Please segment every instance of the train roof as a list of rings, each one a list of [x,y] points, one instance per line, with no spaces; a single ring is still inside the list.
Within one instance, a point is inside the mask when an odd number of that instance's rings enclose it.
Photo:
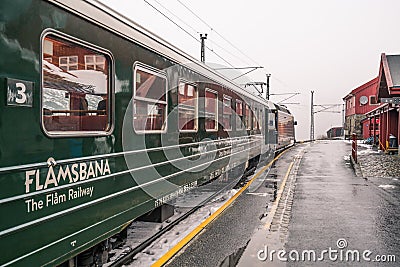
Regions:
[[[46,0],[64,8],[123,37],[141,45],[164,56],[201,74],[210,79],[227,87],[236,92],[263,104],[267,106],[270,101],[263,98],[248,91],[234,82],[183,51],[137,23],[100,2],[96,0],[86,0],[82,1],[70,0]]]
[[[273,110],[274,109],[285,112],[289,114],[291,114],[291,113],[285,106],[273,103],[275,104],[273,104],[274,106]]]

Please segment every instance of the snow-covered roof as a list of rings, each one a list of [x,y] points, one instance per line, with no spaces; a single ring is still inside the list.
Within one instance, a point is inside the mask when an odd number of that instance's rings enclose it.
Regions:
[[[107,75],[100,71],[92,70],[74,70],[67,72],[47,61],[43,59],[43,69],[44,75],[43,81],[45,89],[46,88],[61,90],[67,91],[73,93],[94,94],[98,95],[103,94],[107,94]]]

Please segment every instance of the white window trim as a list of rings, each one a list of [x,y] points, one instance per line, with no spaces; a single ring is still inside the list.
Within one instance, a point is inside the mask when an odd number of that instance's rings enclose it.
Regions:
[[[244,125],[245,126],[243,121],[242,120],[242,119],[238,113],[237,112],[237,103],[240,103],[241,105],[242,114],[241,116],[244,117],[245,109],[244,111],[243,101],[238,99],[236,99],[235,104],[236,119],[237,118],[239,118],[240,122],[240,124],[238,124],[242,127],[238,127],[237,120],[236,121],[236,130],[243,130],[245,129]]]
[[[218,92],[209,88],[207,88],[206,87],[205,92],[209,92],[215,94],[216,97],[215,100],[216,113],[210,113],[211,114],[215,114],[215,128],[213,129],[208,129],[205,127],[206,132],[214,132],[218,131]],[[209,113],[207,111],[206,113],[206,109],[204,109],[204,113],[205,115]],[[206,100],[206,96],[205,94],[205,98]],[[206,117],[205,118],[206,120]]]
[[[79,64],[79,59],[77,55],[72,55],[70,56],[63,56],[59,57],[59,68],[66,67],[68,72],[69,70],[70,72],[70,67],[74,66],[75,68],[75,65],[77,70],[78,70]],[[71,58],[77,58],[76,63],[71,64],[70,61]],[[63,59],[65,58],[67,59],[67,63],[63,64],[61,64],[61,59]]]
[[[231,101],[231,106],[229,107],[231,111],[230,116],[231,114],[230,122],[230,126],[232,126],[228,129],[225,128],[225,130],[228,131],[232,131],[233,129],[233,122],[232,120],[234,116],[233,117],[232,101],[232,97],[229,96],[224,94],[223,97],[223,102],[222,117],[222,121],[224,121],[224,114],[225,116],[224,109],[225,105],[224,100],[226,99]],[[225,125],[223,126],[225,127]]]
[[[96,61],[96,57],[100,55],[92,54],[94,55],[84,55],[85,67],[86,71],[87,70],[87,66],[90,65],[94,67],[94,69],[95,71],[97,66],[102,66],[102,69],[105,69],[106,63],[105,59],[103,62],[99,63]],[[89,58],[92,57],[93,59],[93,63],[87,63],[87,58]]]
[[[198,108],[199,104],[198,91],[197,85],[183,80],[180,80],[178,84],[178,124],[177,124],[179,128],[179,117],[180,112],[179,95],[179,86],[182,84],[186,85],[187,84],[188,84],[194,87],[195,91],[195,96],[194,94],[195,102],[195,123],[194,128],[196,128],[192,130],[180,129],[179,130],[179,132],[187,133],[188,132],[197,132],[198,130]]]
[[[168,121],[168,116],[167,118],[168,112],[168,96],[167,91],[168,82],[166,74],[163,72],[141,63],[135,62],[133,69],[133,99],[136,100],[158,104],[165,104],[164,118],[164,122],[163,126],[161,130],[136,130],[134,120],[136,109],[136,107],[134,106],[132,110],[133,115],[132,119],[134,132],[138,134],[167,133]],[[137,97],[136,94],[136,90],[137,70],[139,70],[159,77],[165,79],[165,101],[152,99],[153,98]],[[134,100],[131,105],[135,105],[135,102]]]
[[[380,105],[381,104],[377,102],[377,99],[375,95],[370,95],[369,98],[369,105],[376,106]],[[377,103],[373,104],[372,103],[371,98],[374,97],[375,98],[375,102]]]
[[[250,105],[246,104],[245,103],[244,111],[244,115],[246,123],[251,124],[249,125],[245,125],[246,128],[244,129],[248,130],[252,130],[252,120],[251,115],[252,111]],[[250,121],[249,119],[248,121],[248,117],[246,113],[246,107],[248,108],[249,112]]]
[[[258,108],[256,107],[254,107],[253,117],[252,118],[252,122],[253,130],[260,130],[257,128],[257,124],[259,124],[258,121]]]

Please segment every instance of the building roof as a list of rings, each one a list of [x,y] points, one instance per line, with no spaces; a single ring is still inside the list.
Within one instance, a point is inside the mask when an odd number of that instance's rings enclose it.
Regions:
[[[364,114],[367,116],[371,116],[375,114],[379,114],[381,111],[382,110],[386,108],[388,108],[386,107],[390,105],[387,103],[381,103],[381,104],[372,110]]]
[[[390,74],[392,81],[392,86],[400,87],[400,55],[388,55],[387,58]]]
[[[393,95],[400,95],[400,55],[387,55],[384,53],[381,54],[381,59],[379,73],[379,88],[377,91],[377,98],[384,98],[389,97]]]
[[[343,128],[343,126],[338,126],[336,127],[332,127],[328,130],[344,129]]]
[[[373,79],[354,89],[348,94],[344,97],[343,96],[343,100],[346,100],[359,93],[365,89],[378,82],[378,78],[380,77],[377,77]]]

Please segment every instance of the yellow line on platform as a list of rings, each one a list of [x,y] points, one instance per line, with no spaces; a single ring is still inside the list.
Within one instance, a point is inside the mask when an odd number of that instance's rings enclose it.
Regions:
[[[264,227],[266,229],[270,229],[271,223],[272,225],[273,216],[274,218],[277,208],[277,207],[282,196],[283,191],[292,168],[294,164],[294,162],[293,160],[290,164],[288,169],[278,191],[277,196],[270,211],[269,216],[266,223]]]
[[[171,249],[153,264],[150,266],[155,267],[162,266],[165,264],[177,253],[193,239],[197,235],[210,223],[216,218],[237,198],[250,186],[252,182],[256,179],[264,172],[278,159],[285,153],[290,149],[286,149],[288,150],[283,151],[270,162],[254,175],[252,179],[246,183],[247,184],[243,187],[231,198],[214,213],[209,217],[205,220],[197,227],[180,241]]]

